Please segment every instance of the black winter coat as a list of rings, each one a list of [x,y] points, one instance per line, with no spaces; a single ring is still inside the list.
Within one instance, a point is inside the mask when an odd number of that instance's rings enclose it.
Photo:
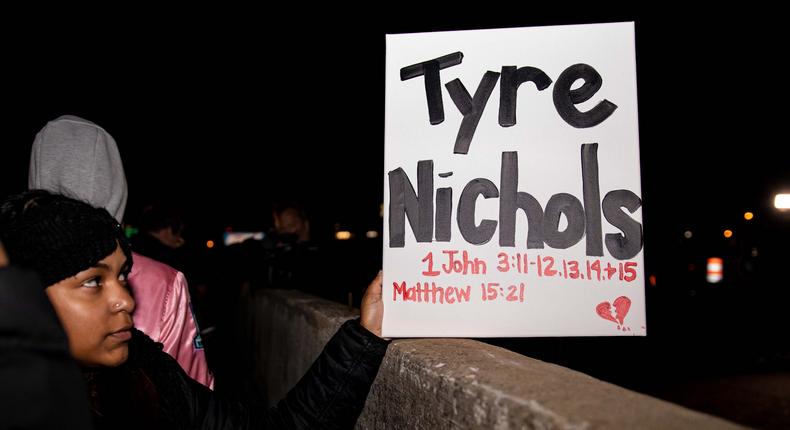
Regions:
[[[85,388],[78,366],[69,353],[66,335],[37,275],[32,272],[15,268],[0,268],[0,388],[0,429],[90,429],[91,420],[85,395]]]
[[[126,363],[116,368],[85,372],[96,428],[125,428],[139,430],[168,429],[348,429],[353,427],[364,405],[368,393],[386,351],[388,342],[379,338],[362,327],[356,319],[343,324],[305,375],[277,406],[270,408],[223,400],[206,387],[189,378],[174,359],[162,351],[162,346],[135,329],[130,344],[130,355]]]

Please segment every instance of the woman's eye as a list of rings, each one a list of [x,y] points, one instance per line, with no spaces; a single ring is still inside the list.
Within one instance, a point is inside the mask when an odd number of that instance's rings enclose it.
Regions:
[[[95,288],[100,286],[100,282],[98,277],[96,277],[88,280],[82,283],[82,286],[90,288]]]

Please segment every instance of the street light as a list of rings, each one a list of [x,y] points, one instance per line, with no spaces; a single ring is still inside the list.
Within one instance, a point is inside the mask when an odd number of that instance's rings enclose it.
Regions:
[[[781,210],[785,210],[790,209],[790,194],[786,193],[777,193],[774,199],[774,204],[775,208]]]

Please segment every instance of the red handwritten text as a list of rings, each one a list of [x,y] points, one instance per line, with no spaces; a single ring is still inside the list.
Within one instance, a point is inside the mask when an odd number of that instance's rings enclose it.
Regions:
[[[446,304],[469,302],[471,293],[471,286],[459,287],[455,287],[449,286],[445,287],[437,286],[435,282],[417,282],[415,286],[408,288],[405,281],[400,283],[393,282],[393,301],[405,301]]]
[[[441,272],[434,269],[434,263],[433,252],[429,252],[421,261],[427,263],[427,269],[421,273],[425,276],[437,276],[442,273],[449,274],[453,273],[462,274],[487,274],[487,266],[484,260],[476,258],[470,259],[467,251],[463,251],[460,256],[456,255],[460,252],[456,250],[445,250],[441,252],[447,256],[447,262],[441,265]]]

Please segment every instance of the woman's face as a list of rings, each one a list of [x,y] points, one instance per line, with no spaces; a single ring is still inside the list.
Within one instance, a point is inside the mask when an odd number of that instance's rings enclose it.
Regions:
[[[126,278],[128,271],[127,259],[119,246],[114,252],[92,267],[46,288],[47,294],[66,332],[72,356],[81,364],[87,366],[102,366],[113,367],[122,364],[128,357],[128,342],[131,338],[131,329],[134,325],[131,315],[136,305],[128,290]]]

